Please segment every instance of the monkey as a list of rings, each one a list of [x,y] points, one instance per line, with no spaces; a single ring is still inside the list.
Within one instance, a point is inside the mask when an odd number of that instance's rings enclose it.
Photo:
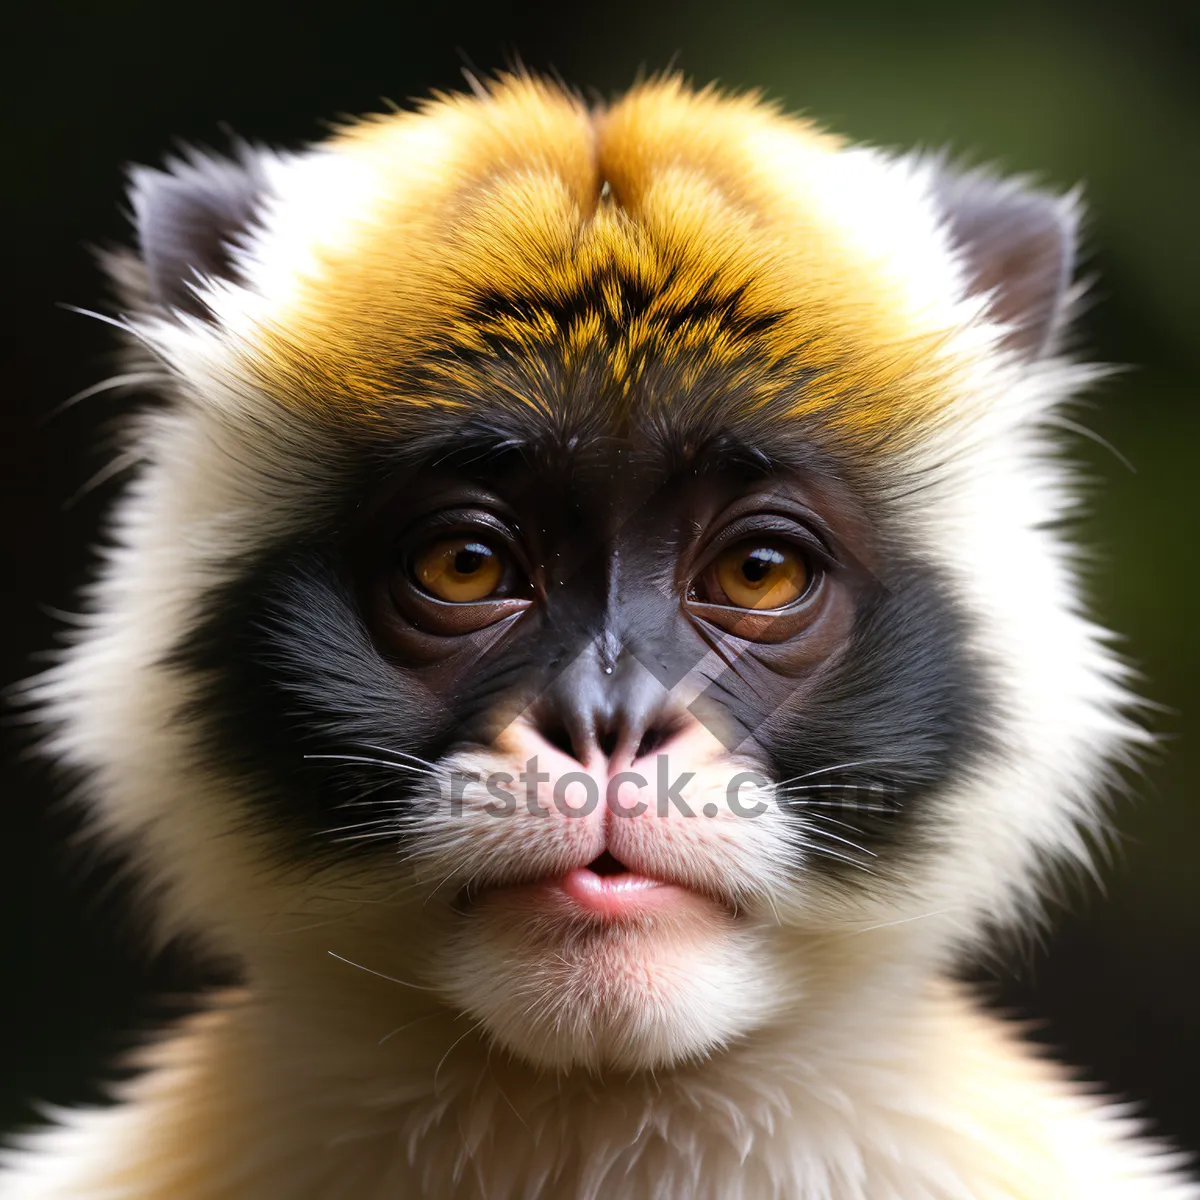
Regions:
[[[1098,375],[1069,350],[1081,198],[935,156],[862,147],[760,99],[655,76],[603,106],[520,72],[415,107],[349,121],[299,152],[237,142],[226,155],[193,149],[129,177],[135,247],[107,255],[127,356],[156,383],[126,434],[134,458],[78,632],[25,695],[42,720],[45,752],[73,778],[96,840],[128,850],[159,940],[186,934],[240,965],[241,983],[155,1043],[109,1107],[69,1112],[7,1149],[0,1179],[3,1200],[384,1200],[1074,1200],[1196,1200],[1187,1160],[1030,1046],[961,982],[960,964],[996,938],[1037,928],[1059,879],[1085,866],[1110,822],[1108,797],[1151,742],[1124,663],[1083,608],[1069,523],[1079,500],[1061,413]]]

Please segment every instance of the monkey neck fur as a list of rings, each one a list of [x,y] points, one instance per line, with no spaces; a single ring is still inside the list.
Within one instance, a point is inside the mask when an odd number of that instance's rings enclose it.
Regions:
[[[834,1197],[855,1200],[902,1194],[890,1189],[922,1180],[926,1196],[1062,1196],[1056,1123],[1069,1107],[1051,1070],[1021,1054],[948,983],[882,972],[851,1008],[815,1001],[803,1018],[756,1031],[704,1060],[650,1073],[537,1072],[493,1047],[469,1022],[415,994],[388,1006],[395,1026],[378,1034],[370,1018],[346,1012],[332,990],[295,988],[285,997],[270,987],[229,996],[155,1053],[155,1069],[133,1085],[137,1100],[158,1112],[164,1197],[183,1187],[195,1153],[221,1165],[192,1196],[258,1195],[257,1185],[288,1195],[378,1197],[419,1194],[466,1200],[636,1195],[734,1200],[742,1196]],[[1010,1138],[1002,1148],[987,1131],[997,1112],[1005,1112]],[[984,1190],[995,1180],[1008,1191]]]

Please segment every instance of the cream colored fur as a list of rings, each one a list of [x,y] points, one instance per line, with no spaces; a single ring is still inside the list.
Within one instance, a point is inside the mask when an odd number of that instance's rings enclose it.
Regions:
[[[1191,1200],[1197,1189],[1169,1176],[1173,1160],[1129,1139],[1137,1127],[1119,1108],[1102,1103],[1025,1054],[1009,1037],[944,986],[918,988],[886,979],[858,992],[852,1011],[810,1013],[806,1029],[763,1030],[711,1059],[653,1076],[539,1075],[508,1059],[447,1014],[386,1003],[383,983],[372,1006],[346,1014],[341,999],[318,995],[233,1002],[154,1055],[153,1070],[128,1090],[121,1108],[63,1116],[64,1126],[38,1140],[37,1155],[6,1185],[5,1197],[91,1200],[223,1200],[228,1197],[382,1200],[411,1196],[500,1200],[601,1200],[608,1197],[666,1200],[760,1200],[765,1197],[843,1200]],[[418,1022],[382,1042],[389,1021]]]

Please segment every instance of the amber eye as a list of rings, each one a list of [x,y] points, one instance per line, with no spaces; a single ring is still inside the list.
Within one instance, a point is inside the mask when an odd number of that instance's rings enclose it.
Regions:
[[[504,576],[504,560],[495,549],[477,537],[466,536],[438,540],[419,552],[412,561],[412,569],[416,579],[426,591],[438,599],[453,603],[472,603],[488,599],[499,589]]]
[[[721,596],[711,596],[710,602],[748,609],[771,610],[783,608],[800,598],[808,591],[812,575],[808,562],[799,550],[784,543],[746,540],[721,553],[711,568],[711,578]]]

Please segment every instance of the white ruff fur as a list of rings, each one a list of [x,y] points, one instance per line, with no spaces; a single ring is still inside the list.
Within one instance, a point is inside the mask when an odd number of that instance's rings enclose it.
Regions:
[[[882,870],[859,889],[810,870],[777,817],[660,829],[662,855],[698,880],[710,869],[746,902],[741,925],[700,930],[705,946],[670,940],[612,1007],[596,1004],[597,989],[639,960],[633,940],[593,946],[567,938],[552,961],[521,957],[537,930],[454,924],[438,882],[514,854],[553,865],[567,834],[534,820],[488,821],[471,794],[459,819],[431,818],[413,832],[425,849],[413,864],[362,859],[286,871],[244,819],[245,802],[197,752],[174,714],[194,686],[164,663],[220,576],[294,526],[298,501],[336,486],[339,470],[304,421],[255,390],[258,330],[289,318],[300,276],[320,278],[322,248],[354,246],[384,182],[350,151],[321,150],[263,161],[276,196],[239,252],[247,279],[207,290],[220,321],[139,317],[136,328],[174,375],[174,405],[141,419],[135,442],[144,466],[121,500],[83,633],[33,691],[49,716],[51,754],[86,775],[85,795],[101,837],[135,845],[166,936],[193,930],[246,964],[247,985],[149,1054],[150,1067],[110,1110],[56,1113],[57,1127],[28,1137],[0,1174],[2,1200],[177,1200],[425,1197],[465,1200],[1199,1200],[1176,1156],[1141,1138],[1127,1113],[1071,1084],[943,978],[997,927],[1020,928],[1039,920],[1039,898],[1059,868],[1082,866],[1105,824],[1100,799],[1145,736],[1129,718],[1122,668],[1079,609],[1069,552],[1052,526],[1072,509],[1070,479],[1059,458],[1054,413],[1089,373],[1058,358],[1024,366],[999,347],[1003,331],[981,319],[930,193],[931,164],[854,148],[796,168],[812,213],[891,289],[914,332],[944,331],[959,401],[921,443],[880,466],[906,539],[953,581],[995,678],[1000,753],[932,802],[940,844],[895,879]],[[406,151],[436,168],[455,126],[409,130]],[[794,151],[771,126],[760,148],[791,187]],[[503,749],[457,764],[488,769],[521,760]]]
[[[1120,1107],[1101,1104],[1037,1062],[945,988],[917,997],[890,986],[859,993],[852,1013],[810,1013],[808,1030],[767,1029],[702,1062],[650,1076],[535,1075],[447,1016],[415,1016],[398,1004],[386,1019],[416,1022],[386,1040],[359,1014],[315,1010],[297,1021],[289,1006],[238,1009],[223,1027],[206,1017],[193,1032],[154,1055],[155,1070],[129,1089],[124,1106],[101,1112],[59,1114],[64,1125],[32,1143],[37,1152],[2,1191],[7,1198],[151,1198],[300,1197],[370,1200],[421,1195],[456,1200],[600,1200],[612,1196],[659,1200],[1067,1200],[1192,1200],[1197,1189],[1169,1176],[1172,1158],[1128,1140],[1138,1127]]]

